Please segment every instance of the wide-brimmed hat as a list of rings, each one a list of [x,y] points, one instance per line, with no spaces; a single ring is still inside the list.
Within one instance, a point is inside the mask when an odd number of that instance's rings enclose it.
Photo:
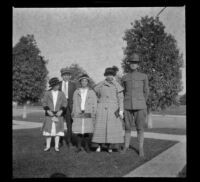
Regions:
[[[71,70],[67,68],[63,68],[59,71],[61,72],[61,76],[65,75],[66,74],[71,74]]]
[[[51,88],[55,86],[60,84],[60,82],[58,78],[56,77],[54,77],[50,79],[49,82],[49,87],[51,87]]]
[[[133,53],[129,58],[127,61],[127,63],[130,63],[128,64],[133,63],[139,63],[140,61],[140,55],[137,53]]]
[[[109,67],[105,69],[104,77],[105,76],[111,75],[114,76],[116,75],[116,71],[111,67]]]
[[[88,75],[87,74],[83,74],[79,76],[78,81],[81,81],[83,79],[88,79],[86,80],[90,81],[90,79]]]

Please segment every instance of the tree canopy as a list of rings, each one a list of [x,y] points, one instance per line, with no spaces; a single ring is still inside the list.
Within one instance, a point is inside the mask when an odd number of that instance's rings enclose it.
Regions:
[[[149,80],[150,94],[147,103],[148,107],[153,110],[157,110],[164,109],[174,104],[178,104],[177,99],[178,93],[182,90],[181,73],[181,68],[183,64],[183,57],[179,50],[177,46],[177,42],[173,36],[165,31],[165,27],[158,17],[157,18],[145,16],[131,24],[131,28],[126,30],[123,39],[127,44],[124,50],[124,58],[122,61],[122,67],[125,73],[130,71],[129,67],[126,61],[129,60],[130,55],[134,52],[140,53],[141,61],[139,71],[147,74]]]
[[[66,67],[70,69],[72,73],[71,80],[76,82],[79,87],[80,85],[78,81],[79,76],[83,74],[87,74],[90,78],[91,82],[90,80],[89,86],[92,87],[96,84],[95,83],[94,81],[90,76],[82,67],[77,64],[72,64],[68,67]]]
[[[37,102],[42,96],[45,90],[47,81],[47,77],[48,71],[46,67],[47,60],[45,60],[40,51],[34,38],[34,35],[29,35],[29,34],[26,36],[22,36],[19,41],[13,48],[13,101],[17,101],[19,103],[24,103],[28,101],[35,102]]]

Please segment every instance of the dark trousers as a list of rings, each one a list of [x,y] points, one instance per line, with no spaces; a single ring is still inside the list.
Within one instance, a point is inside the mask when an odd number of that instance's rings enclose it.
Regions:
[[[66,141],[67,145],[72,144],[72,123],[73,121],[71,115],[71,110],[69,106],[67,106],[65,115],[64,116],[64,122],[66,122],[67,128],[67,132]],[[63,144],[63,137],[61,137],[60,142],[61,143]]]
[[[80,149],[82,145],[82,142],[84,142],[85,146],[86,147],[84,147],[87,152],[88,150],[89,152],[90,148],[91,134],[90,133],[87,133],[83,134],[77,134],[77,148]]]

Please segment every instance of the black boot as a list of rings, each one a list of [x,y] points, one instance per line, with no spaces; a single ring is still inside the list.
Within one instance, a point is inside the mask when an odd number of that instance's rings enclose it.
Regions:
[[[77,136],[77,148],[75,152],[77,153],[81,151],[81,149],[82,137],[79,133]]]
[[[85,151],[88,153],[92,152],[90,150],[90,138],[89,134],[85,134],[84,138],[85,146]]]

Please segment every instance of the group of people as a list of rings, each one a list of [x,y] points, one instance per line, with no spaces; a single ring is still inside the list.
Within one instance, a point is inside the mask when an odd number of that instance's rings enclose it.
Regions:
[[[45,120],[43,124],[43,134],[46,138],[46,146],[44,151],[50,151],[51,137],[55,137],[55,151],[59,152],[59,146],[63,145],[64,131],[64,121],[66,121],[67,129],[67,145],[70,149],[72,145],[72,133],[76,134],[77,138],[77,142],[76,153],[84,150],[89,153],[91,142],[97,144],[96,152],[100,152],[104,146],[107,148],[108,152],[112,152],[115,149],[124,155],[130,147],[131,131],[134,125],[136,127],[139,146],[139,156],[144,157],[144,151],[143,147],[144,139],[144,129],[147,112],[147,108],[146,103],[149,91],[147,75],[136,70],[139,66],[140,58],[139,54],[133,53],[128,61],[130,69],[130,72],[123,76],[120,84],[115,78],[117,69],[112,67],[106,68],[104,73],[105,79],[92,88],[90,86],[90,77],[86,74],[81,75],[78,80],[80,87],[77,87],[76,83],[70,81],[71,74],[70,70],[65,68],[61,70],[62,81],[55,77],[50,79],[49,84],[51,89],[44,94],[43,105],[45,112]],[[85,144],[83,149],[82,145],[83,141]]]

